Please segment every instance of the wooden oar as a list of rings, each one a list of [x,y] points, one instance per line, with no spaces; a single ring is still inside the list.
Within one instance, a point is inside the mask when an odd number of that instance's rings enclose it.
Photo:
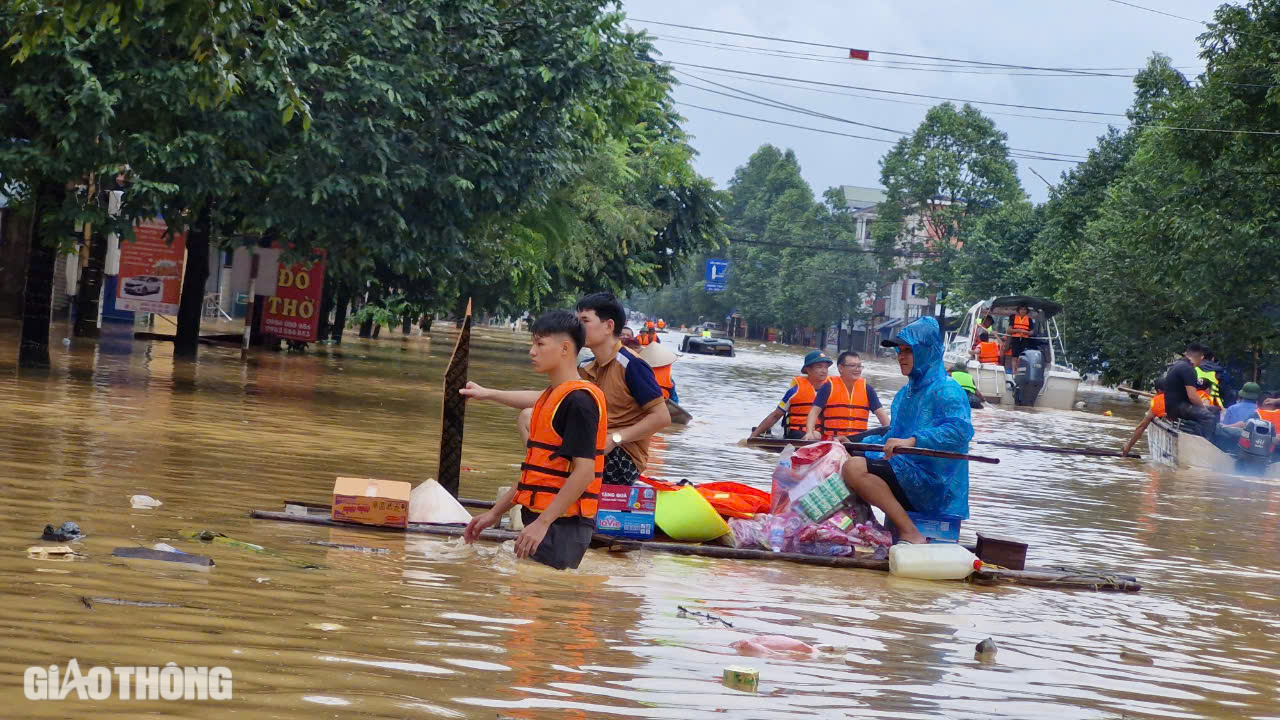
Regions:
[[[1111,450],[1082,449],[1008,443],[974,440],[972,444],[978,444],[1011,449],[1054,453],[1103,457],[1123,457],[1142,459],[1139,454],[1131,452],[1127,455],[1122,456],[1119,451]],[[787,444],[806,444],[805,441],[757,437],[738,443],[742,446],[766,450],[779,453]],[[846,442],[846,448],[859,444]],[[895,451],[906,453],[905,448]]]
[[[901,447],[894,450],[895,453],[945,459],[957,459],[992,464],[997,464],[1001,461],[997,458],[921,448],[909,448]],[[788,444],[803,444],[805,441],[755,437],[745,441],[745,446],[779,452]],[[883,452],[883,445],[874,444],[845,442],[844,447],[849,450],[862,452],[866,451]]]
[[[1116,389],[1126,393],[1133,394],[1148,398],[1153,398],[1156,394],[1149,392],[1143,391],[1124,386],[1117,386]]]
[[[469,345],[472,320],[472,304],[469,298],[459,335],[444,377],[444,390],[442,406],[441,436],[437,480],[452,496],[457,497],[459,491],[465,408],[465,399],[459,392],[466,385],[469,359]]]
[[[978,444],[1011,449],[1077,455],[1101,457],[1121,457],[1141,459],[1141,455],[1131,452],[1126,455],[1116,450],[1085,449],[1009,443],[986,441],[972,441]]]
[[[670,414],[672,424],[679,425],[688,425],[692,419],[692,415],[686,410],[669,399],[666,399],[666,405]]]

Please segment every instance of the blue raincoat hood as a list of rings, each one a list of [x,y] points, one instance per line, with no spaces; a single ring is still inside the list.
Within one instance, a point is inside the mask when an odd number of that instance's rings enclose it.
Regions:
[[[886,433],[865,438],[863,442],[882,443],[885,439],[915,437],[917,447],[967,453],[973,433],[968,397],[963,389],[947,375],[944,365],[942,333],[937,321],[931,317],[923,317],[900,330],[894,339],[911,346],[915,362],[906,385],[894,397],[891,410],[891,423]],[[930,514],[944,513],[968,518],[968,462],[896,454],[890,461],[899,483],[915,510]],[[883,457],[879,454],[868,453],[868,457]]]

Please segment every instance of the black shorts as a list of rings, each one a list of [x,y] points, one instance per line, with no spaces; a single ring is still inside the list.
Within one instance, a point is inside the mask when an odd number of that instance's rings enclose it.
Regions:
[[[866,458],[867,470],[882,479],[889,488],[895,498],[904,509],[909,512],[914,511],[914,507],[908,499],[898,481],[889,461],[883,458],[877,459]]]
[[[630,455],[621,447],[616,447],[606,455],[602,479],[603,484],[623,485],[630,486],[639,481],[640,472]]]
[[[595,527],[594,519],[574,516],[560,518],[552,522],[537,549],[529,558],[558,570],[577,569],[590,544]],[[525,507],[521,507],[522,520],[526,526],[537,520],[539,514]]]

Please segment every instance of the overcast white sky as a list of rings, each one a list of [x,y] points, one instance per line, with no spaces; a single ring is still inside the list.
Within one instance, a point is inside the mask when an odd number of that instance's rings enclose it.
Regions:
[[[1204,26],[1105,0],[1054,2],[1018,0],[973,0],[964,3],[939,0],[680,0],[623,0],[632,26],[648,28],[665,60],[862,87],[995,102],[1122,113],[1130,103],[1133,88],[1127,77],[1052,77],[1009,74],[1034,71],[993,69],[994,75],[898,69],[878,65],[888,61],[928,63],[935,61],[888,57],[879,51],[1045,67],[1125,68],[1117,73],[1132,75],[1156,50],[1165,54],[1191,78],[1202,68],[1195,39]],[[680,105],[699,153],[698,168],[722,187],[757,147],[766,142],[795,150],[815,194],[838,184],[879,186],[879,159],[891,145],[763,124]],[[880,95],[899,102],[827,93],[877,94],[826,87],[817,92],[690,68],[676,68],[759,95],[843,118],[906,131],[915,129],[934,100]],[[1123,124],[1125,119],[977,105],[1008,135],[1011,148],[1084,155],[1108,122]],[[736,100],[685,86],[676,89],[676,100],[752,116],[859,135],[896,139],[889,133]],[[871,63],[840,59],[841,51],[651,25],[638,20],[652,20],[871,50]],[[1027,169],[1033,168],[1054,183],[1068,163],[1017,159],[1022,184],[1034,200],[1044,201],[1048,187]],[[1219,3],[1208,0],[1132,0],[1135,4],[1189,18],[1208,20]],[[807,60],[688,43],[688,39],[819,55],[837,62]],[[996,112],[1069,118],[1088,123],[1015,117]],[[703,84],[685,75],[676,75],[684,82]]]

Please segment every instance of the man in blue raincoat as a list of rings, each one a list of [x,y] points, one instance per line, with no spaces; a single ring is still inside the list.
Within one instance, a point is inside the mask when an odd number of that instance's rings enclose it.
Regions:
[[[948,377],[943,364],[943,346],[940,328],[934,317],[923,317],[904,328],[891,340],[882,341],[882,346],[896,348],[901,372],[909,378],[908,384],[897,392],[892,403],[890,424],[886,433],[862,436],[861,442],[884,444],[885,452],[849,458],[842,471],[843,479],[852,491],[872,505],[880,508],[899,530],[901,541],[921,544],[925,539],[907,515],[907,511],[968,517],[968,461],[895,454],[897,448],[916,447],[966,453],[974,431],[970,422],[970,406],[965,391]]]

